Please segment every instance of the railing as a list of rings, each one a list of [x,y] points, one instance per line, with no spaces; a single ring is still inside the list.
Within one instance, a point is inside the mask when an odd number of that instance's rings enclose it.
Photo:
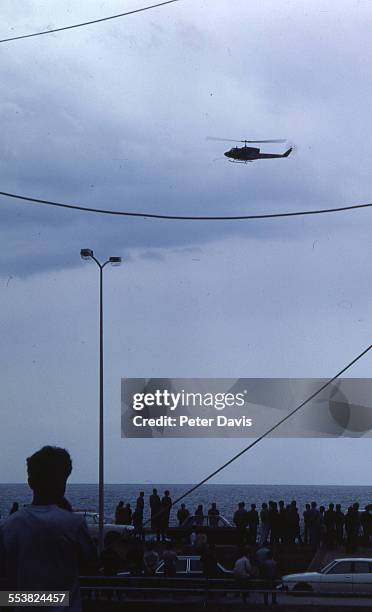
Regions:
[[[280,589],[281,581],[268,581],[257,579],[251,579],[245,586],[232,579],[221,579],[217,578],[209,579],[203,577],[197,578],[137,577],[128,577],[124,578],[107,576],[83,576],[81,580],[81,589],[83,600],[134,603],[153,603],[175,605],[182,600],[192,604],[207,605],[208,603],[231,602],[234,595],[244,600],[255,593],[254,602],[261,601],[266,605],[273,603],[276,599],[279,604],[288,605],[290,599],[294,604],[295,596],[306,596],[314,601],[323,598],[327,599],[327,608],[332,606],[332,599],[361,598],[368,598],[368,606],[372,598],[371,584],[366,585],[366,592],[304,591],[289,592]]]
[[[280,585],[280,581],[271,582],[260,580],[250,580],[247,586],[238,584],[234,579],[222,579],[192,578],[142,577],[128,577],[124,578],[103,576],[98,578],[85,576],[81,578],[81,591],[83,599],[95,600],[104,599],[114,600],[129,603],[149,603],[153,602],[173,604],[180,599],[186,599],[189,603],[204,604],[211,600],[224,599],[233,595],[240,596],[243,600],[253,592],[262,596],[264,603],[269,603],[269,599],[276,598],[278,592],[275,586]]]

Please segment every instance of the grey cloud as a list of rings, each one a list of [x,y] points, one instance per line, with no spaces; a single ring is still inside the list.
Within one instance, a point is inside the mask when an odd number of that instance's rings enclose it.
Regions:
[[[172,28],[164,27],[162,16],[151,15],[151,21],[116,23],[111,29],[76,30],[76,37],[54,37],[33,46],[34,61],[24,70],[31,44],[6,48],[3,85],[5,96],[2,108],[3,122],[2,188],[42,197],[102,207],[199,214],[235,214],[268,210],[287,210],[337,204],[346,196],[364,194],[363,184],[352,184],[353,173],[363,174],[363,160],[351,159],[360,143],[348,142],[341,122],[353,112],[354,129],[361,124],[354,102],[362,99],[361,90],[369,86],[362,71],[351,70],[356,56],[366,49],[365,37],[349,37],[349,49],[336,54],[337,38],[330,40],[315,13],[304,16],[303,10],[284,10],[278,24],[266,14],[266,21],[255,25],[251,18],[261,11],[237,7],[244,19],[223,21],[225,5],[215,11],[221,17],[220,28],[212,32],[190,12],[172,13]],[[70,256],[65,247],[67,228],[78,241],[85,238],[84,226],[89,229],[92,241],[102,246],[107,240],[126,249],[136,246],[166,248],[187,243],[200,244],[226,236],[239,235],[260,238],[286,235],[291,240],[296,235],[291,224],[189,224],[180,225],[154,222],[91,219],[72,212],[64,214],[56,211],[29,212],[26,205],[17,204],[14,216],[14,203],[3,205],[4,228],[18,230],[32,222],[42,230],[56,224],[51,234],[49,260],[40,254],[40,270],[47,265],[70,266]],[[230,144],[205,142],[209,133],[230,137],[288,136],[298,142],[298,157],[240,167],[214,161]],[[26,272],[29,263],[19,257],[19,268]],[[53,255],[54,245],[60,241],[58,258]],[[330,96],[324,101],[325,78]],[[352,85],[344,79],[349,72],[353,75]],[[363,11],[354,18],[361,25]],[[240,35],[247,26],[250,37]],[[34,254],[36,267],[38,246],[36,242]],[[13,259],[12,270],[16,271],[18,263]],[[349,87],[349,96],[339,97]],[[348,153],[339,156],[339,146]],[[80,39],[81,47],[77,55],[76,44]],[[263,34],[266,27],[270,43]],[[305,77],[312,69],[312,79]]]

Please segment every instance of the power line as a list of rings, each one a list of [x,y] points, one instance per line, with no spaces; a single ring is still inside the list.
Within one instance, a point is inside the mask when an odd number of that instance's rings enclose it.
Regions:
[[[6,192],[0,192],[0,196],[2,196],[38,204],[42,204],[57,207],[101,214],[131,217],[151,218],[167,220],[214,221],[237,220],[250,220],[289,217],[332,213],[372,207],[372,203],[350,205],[334,208],[320,209],[304,211],[273,213],[250,215],[226,216],[197,216],[175,215],[141,212],[133,212],[114,210],[110,210],[80,206],[82,205],[69,204],[29,197]]]
[[[174,2],[178,2],[180,0],[168,0],[156,4],[118,14],[89,21],[75,24],[58,28],[51,29],[33,33],[13,37],[4,39],[0,39],[0,43],[3,43],[27,38],[39,36],[43,35],[72,29],[86,26],[119,18],[163,6]]]
[[[302,408],[311,401],[351,367],[359,360],[370,351],[372,345],[370,345],[350,362],[332,378],[330,379],[287,415],[270,428],[246,447],[221,466],[208,475],[201,481],[192,487],[173,502],[171,506],[174,506],[215,476],[255,446],[274,431],[279,428],[282,424],[288,420]],[[160,511],[159,516],[164,512]],[[149,518],[146,523],[150,520]]]

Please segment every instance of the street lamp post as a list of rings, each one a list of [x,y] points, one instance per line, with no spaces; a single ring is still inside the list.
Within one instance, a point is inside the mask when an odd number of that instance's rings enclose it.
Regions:
[[[104,400],[103,377],[103,287],[103,270],[108,263],[115,266],[121,265],[121,257],[111,257],[102,264],[94,255],[93,250],[89,249],[81,249],[80,254],[82,259],[87,260],[93,260],[99,268],[100,278],[100,288],[99,331],[99,359],[100,363],[99,380],[99,531],[98,544],[100,553],[103,549],[104,533]]]

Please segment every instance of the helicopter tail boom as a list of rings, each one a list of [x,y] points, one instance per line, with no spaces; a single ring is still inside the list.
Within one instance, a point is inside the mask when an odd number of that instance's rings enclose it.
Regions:
[[[268,159],[281,158],[288,157],[292,151],[292,147],[282,154],[273,154],[259,153],[257,159]]]

